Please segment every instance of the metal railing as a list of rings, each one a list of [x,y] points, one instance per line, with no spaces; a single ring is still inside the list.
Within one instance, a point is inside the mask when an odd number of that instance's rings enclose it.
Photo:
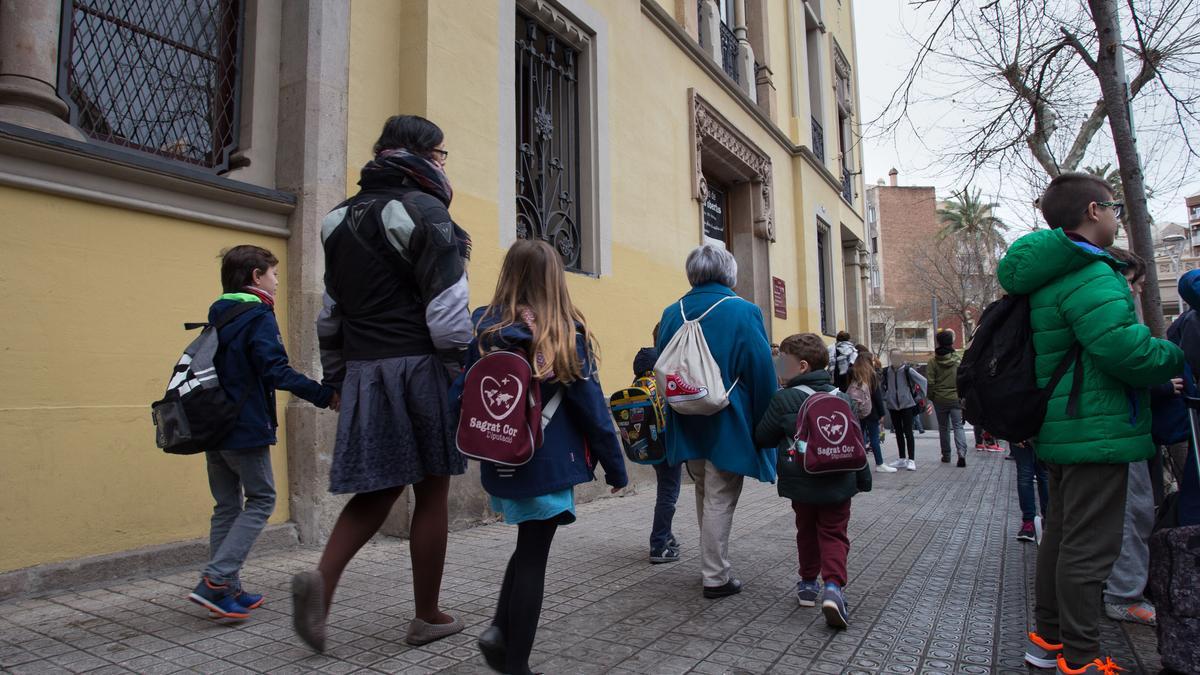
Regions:
[[[738,68],[739,44],[731,29],[724,22],[720,22],[720,29],[722,60],[722,66],[725,72],[736,82],[740,83]]]
[[[850,171],[843,167],[842,176],[842,196],[847,202],[852,203],[854,198],[853,185],[853,180]]]
[[[812,151],[819,161],[825,163],[825,153],[824,132],[823,127],[815,117],[812,120]]]

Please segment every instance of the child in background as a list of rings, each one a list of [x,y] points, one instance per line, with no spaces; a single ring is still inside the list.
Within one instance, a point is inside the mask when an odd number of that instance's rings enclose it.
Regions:
[[[657,479],[657,494],[650,540],[650,563],[655,564],[675,562],[679,560],[679,544],[672,531],[672,524],[680,489],[682,468],[681,464],[671,465],[665,460],[653,466]],[[655,377],[654,367],[658,357],[658,352],[653,346],[640,349],[633,362],[634,379],[648,377],[651,382]],[[656,324],[652,332],[653,342],[657,344],[659,326]],[[664,404],[660,396],[656,396],[656,404],[660,407]]]
[[[871,491],[872,478],[869,465],[858,471],[816,475],[803,472],[802,463],[797,472],[779,473],[778,493],[791,501],[796,520],[800,580],[795,588],[800,606],[814,606],[820,596],[826,621],[832,628],[848,627],[848,612],[843,591],[847,581],[847,559],[850,543],[848,534],[851,500],[857,493]],[[786,456],[796,430],[798,414],[809,394],[799,387],[807,387],[815,392],[835,392],[828,366],[828,351],[822,339],[813,333],[791,335],[781,343],[781,372],[787,379],[786,388],[776,393],[755,431],[755,442],[760,447],[778,446],[780,459]],[[839,391],[838,396],[851,403],[849,396]],[[818,575],[824,584],[823,594]]]

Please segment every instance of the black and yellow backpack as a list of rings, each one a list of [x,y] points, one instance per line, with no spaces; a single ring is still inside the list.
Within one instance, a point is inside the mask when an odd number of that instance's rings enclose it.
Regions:
[[[610,409],[621,436],[626,455],[630,461],[641,464],[657,464],[663,462],[666,456],[665,433],[665,413],[664,402],[658,393],[654,372],[648,372],[635,379],[632,385],[612,394],[609,401]]]

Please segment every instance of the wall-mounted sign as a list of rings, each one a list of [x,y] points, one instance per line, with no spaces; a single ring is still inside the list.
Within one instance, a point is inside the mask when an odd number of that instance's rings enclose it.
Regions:
[[[782,319],[787,319],[786,285],[784,280],[777,277],[772,277],[772,291],[774,311],[774,317]]]
[[[713,187],[710,183],[707,196],[703,206],[703,231],[706,243],[711,243],[722,247],[726,247],[726,195],[724,191]]]

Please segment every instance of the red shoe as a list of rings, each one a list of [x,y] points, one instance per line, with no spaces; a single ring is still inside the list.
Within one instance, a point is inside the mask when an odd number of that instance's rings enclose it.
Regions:
[[[1057,659],[1057,673],[1064,675],[1082,675],[1086,674],[1101,675],[1114,675],[1118,672],[1122,672],[1126,670],[1118,666],[1118,664],[1109,657],[1102,659],[1098,658],[1078,669],[1074,669],[1070,668],[1063,657],[1060,652]]]
[[[666,399],[669,401],[689,401],[704,398],[708,395],[708,391],[705,386],[695,387],[684,381],[677,372],[666,376]]]

